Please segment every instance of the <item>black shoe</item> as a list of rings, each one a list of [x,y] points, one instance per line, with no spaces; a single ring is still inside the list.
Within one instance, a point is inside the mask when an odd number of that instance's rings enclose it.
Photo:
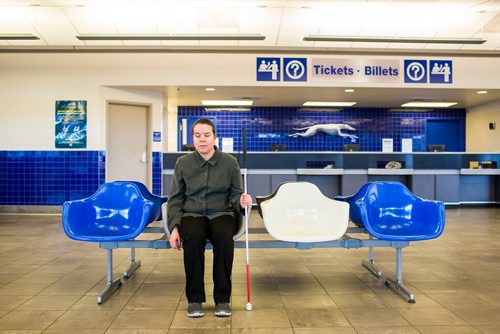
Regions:
[[[203,317],[204,315],[204,313],[203,308],[201,303],[188,303],[187,316],[193,318]]]
[[[220,317],[228,317],[232,315],[230,304],[226,302],[222,302],[224,303],[217,303],[215,307],[215,316]]]

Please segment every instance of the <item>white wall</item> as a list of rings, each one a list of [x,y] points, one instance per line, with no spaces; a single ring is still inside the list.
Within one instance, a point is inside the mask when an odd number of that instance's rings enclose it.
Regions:
[[[153,143],[153,150],[176,150],[177,142],[176,122],[177,104],[175,94],[165,96],[159,92],[150,92],[139,89],[121,89],[120,86],[162,86],[185,85],[258,86],[291,86],[286,82],[256,82],[256,57],[266,54],[231,54],[131,53],[2,53],[0,57],[0,150],[54,150],[54,109],[56,100],[88,100],[88,150],[105,150],[105,109],[107,100],[148,103],[153,104],[153,131],[163,131],[163,143]],[[438,57],[453,60],[454,74],[453,83],[445,88],[465,88],[500,89],[500,58]],[[315,81],[291,84],[301,87],[342,87],[342,82]],[[418,57],[376,56],[349,56],[315,55],[314,58],[355,58],[385,59],[422,58]],[[373,84],[361,83],[350,83],[349,87],[410,87],[402,83]],[[476,135],[474,127],[468,131],[468,137]],[[410,88],[429,87],[423,84],[413,84]],[[166,112],[167,120],[163,121]]]

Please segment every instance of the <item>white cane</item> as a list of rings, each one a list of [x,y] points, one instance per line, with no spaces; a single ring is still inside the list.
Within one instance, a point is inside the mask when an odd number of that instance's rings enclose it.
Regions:
[[[245,237],[246,259],[246,271],[247,293],[247,299],[246,310],[251,312],[252,308],[250,293],[251,289],[250,288],[250,275],[249,252],[248,233],[249,217],[251,206],[249,209],[248,205],[245,205]],[[247,152],[246,147],[246,129],[244,128],[242,129],[243,145],[243,150],[244,180],[244,193],[247,194],[247,175],[246,156]]]

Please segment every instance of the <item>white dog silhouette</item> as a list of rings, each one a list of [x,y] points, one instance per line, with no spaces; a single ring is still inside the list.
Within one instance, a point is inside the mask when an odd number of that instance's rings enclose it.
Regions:
[[[349,137],[353,143],[358,137],[354,135],[340,132],[343,130],[347,130],[354,131],[356,129],[347,124],[318,124],[307,127],[299,128],[293,128],[298,131],[307,130],[301,133],[297,132],[298,133],[289,134],[289,136],[294,138],[299,136],[303,137],[307,137],[312,136],[319,132],[322,132],[329,135],[337,135],[343,137]]]

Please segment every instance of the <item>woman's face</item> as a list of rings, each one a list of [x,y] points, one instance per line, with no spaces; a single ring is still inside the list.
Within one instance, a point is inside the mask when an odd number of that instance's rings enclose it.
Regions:
[[[196,150],[199,154],[204,155],[208,154],[214,151],[214,148],[216,137],[211,126],[207,124],[196,124],[193,130],[193,142]]]

